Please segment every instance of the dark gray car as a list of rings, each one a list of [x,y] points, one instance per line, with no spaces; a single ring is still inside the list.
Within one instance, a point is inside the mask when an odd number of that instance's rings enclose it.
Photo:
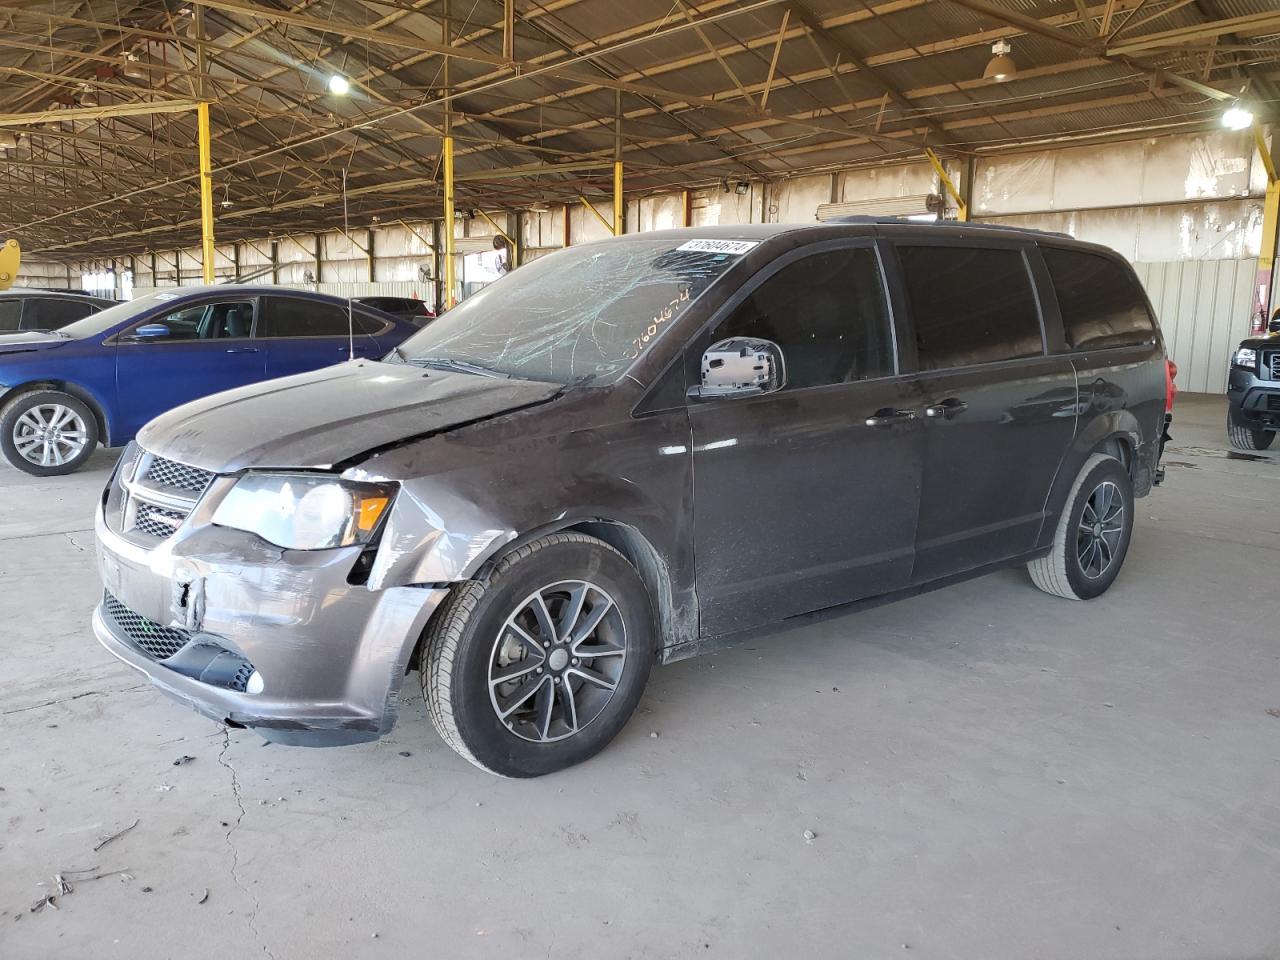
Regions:
[[[1133,528],[1134,497],[1148,494],[1156,474],[1166,409],[1166,359],[1151,309],[1128,263],[1109,250],[1053,235],[969,226],[862,222],[813,226],[760,225],[646,233],[573,248],[536,260],[476,294],[379,362],[361,361],[212,396],[163,415],[144,428],[111,479],[95,521],[105,596],[94,616],[95,633],[111,652],[205,715],[288,744],[339,744],[374,739],[391,729],[402,678],[416,667],[435,727],[455,750],[480,767],[509,776],[537,776],[591,757],[621,729],[639,700],[652,664],[684,658],[761,631],[912,594],[1010,564],[1028,564],[1035,584],[1058,596],[1084,600],[1106,591],[1120,570]],[[138,507],[169,512],[164,531],[137,525]]]
[[[115,305],[116,301],[71,291],[61,291],[25,288],[12,288],[0,293],[0,334],[24,331],[46,331],[59,329],[85,317]]]

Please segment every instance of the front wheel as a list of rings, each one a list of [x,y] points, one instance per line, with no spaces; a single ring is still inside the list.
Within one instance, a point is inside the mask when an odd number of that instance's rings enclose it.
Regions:
[[[37,476],[52,476],[70,473],[80,468],[93,454],[99,439],[97,420],[88,405],[75,396],[57,390],[27,392],[14,399],[0,413],[0,451],[10,464],[27,473]]]
[[[1091,599],[1104,593],[1114,581],[1124,561],[1131,538],[1134,519],[1134,502],[1130,477],[1121,463],[1113,457],[1095,453],[1086,462],[1071,490],[1058,524],[1050,554],[1027,563],[1034,584],[1047,593],[1073,600]]]
[[[1231,446],[1238,450],[1247,451],[1262,451],[1270,448],[1275,435],[1269,431],[1236,424],[1228,413],[1227,426],[1228,436]]]
[[[588,759],[615,738],[637,706],[656,653],[656,629],[652,601],[638,572],[618,551],[598,539],[574,532],[543,537],[512,552],[498,563],[487,581],[458,583],[429,628],[420,679],[430,715],[440,736],[465,759],[494,774],[511,777],[532,777],[554,772]]]

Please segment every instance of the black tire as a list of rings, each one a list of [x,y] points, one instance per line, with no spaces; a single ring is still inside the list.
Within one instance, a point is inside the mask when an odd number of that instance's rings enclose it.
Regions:
[[[1238,425],[1228,412],[1227,423],[1227,432],[1231,446],[1238,450],[1245,451],[1264,451],[1270,447],[1275,436],[1271,431]]]
[[[1072,487],[1056,530],[1050,554],[1028,563],[1028,570],[1035,585],[1046,593],[1072,600],[1092,599],[1102,594],[1111,586],[1123,565],[1132,534],[1134,515],[1134,502],[1131,479],[1120,461],[1110,456],[1094,453],[1086,462]],[[1110,507],[1097,511],[1100,501],[1093,498],[1101,492],[1109,492],[1118,498],[1119,507],[1123,512],[1118,519],[1118,535],[1098,536],[1116,524],[1114,520],[1103,525],[1102,518],[1110,512]],[[1092,519],[1092,524],[1086,521],[1086,510]],[[1088,544],[1092,544],[1095,552],[1089,552]],[[1107,562],[1102,568],[1104,552]]]
[[[21,394],[6,404],[0,414],[0,451],[11,465],[29,474],[42,477],[68,474],[77,470],[93,455],[99,440],[98,420],[90,407],[77,397],[60,391],[40,390]],[[62,441],[63,433],[59,432],[59,439],[49,447],[55,451],[48,459],[62,459],[62,462],[41,463],[24,456],[20,449],[31,450],[26,444],[30,437],[31,414],[40,418],[52,409],[62,409],[74,415],[76,430],[67,432],[64,436],[79,435],[83,431],[83,446],[73,455],[70,446]],[[35,455],[40,457],[40,451],[47,445],[39,444]]]
[[[497,564],[488,579],[457,584],[428,628],[420,678],[432,723],[446,743],[475,766],[504,777],[533,777],[555,772],[586,760],[606,746],[624,726],[638,704],[656,654],[656,624],[652,600],[638,572],[621,553],[598,539],[577,533],[560,533],[541,538],[513,551]],[[566,621],[585,624],[599,608],[608,611],[586,637],[608,636],[609,642],[555,643],[545,651],[537,649],[545,632],[538,621],[518,619],[535,608],[535,599],[545,596],[552,633],[559,636]],[[522,680],[496,685],[491,697],[491,670],[523,670]],[[528,694],[506,723],[498,714],[536,682],[536,694]],[[574,593],[555,589],[581,583],[586,600],[578,601],[576,619],[570,611]],[[611,691],[585,680],[583,670],[616,683]],[[584,653],[582,661],[565,662],[575,649]],[[513,620],[530,628],[523,635],[509,625]],[[612,645],[625,649],[625,655],[602,653]],[[568,733],[571,708],[577,730]]]

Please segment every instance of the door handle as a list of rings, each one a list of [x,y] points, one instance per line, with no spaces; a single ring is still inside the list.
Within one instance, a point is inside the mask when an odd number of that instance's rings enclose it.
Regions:
[[[229,354],[237,354],[256,353],[260,351],[255,347],[237,347],[235,348],[228,348],[224,351]]]
[[[913,422],[916,418],[915,410],[905,409],[882,408],[866,418],[865,423],[867,427],[887,428],[899,423]]]
[[[925,415],[930,418],[940,418],[949,420],[968,408],[967,402],[953,397],[944,400],[936,404],[926,407],[924,411]]]

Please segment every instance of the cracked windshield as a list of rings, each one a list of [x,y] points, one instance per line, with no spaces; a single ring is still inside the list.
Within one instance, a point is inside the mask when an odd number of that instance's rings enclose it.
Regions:
[[[566,383],[615,381],[754,242],[645,240],[587,244],[537,259],[479,291],[402,345],[395,356],[406,362],[523,379]]]

